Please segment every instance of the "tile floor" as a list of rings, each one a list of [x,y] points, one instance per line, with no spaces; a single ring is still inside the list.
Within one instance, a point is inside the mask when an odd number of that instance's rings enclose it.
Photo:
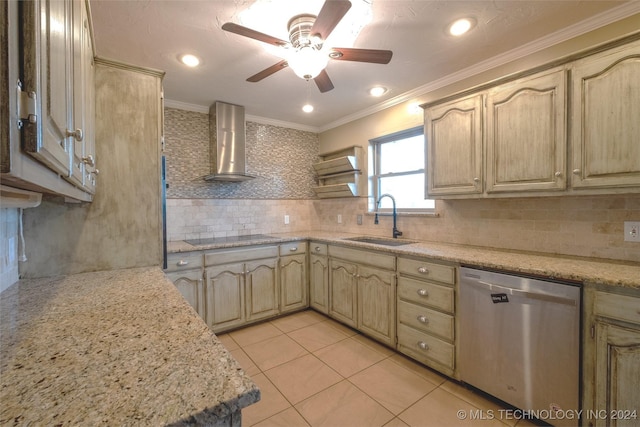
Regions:
[[[472,426],[520,427],[534,425],[524,420],[517,420],[501,406],[429,369],[314,311],[308,310],[218,336],[261,390],[262,400],[242,411],[242,425],[263,427],[278,426],[288,427],[307,426],[353,427],[398,426],[424,427]],[[460,419],[459,412],[468,418]]]

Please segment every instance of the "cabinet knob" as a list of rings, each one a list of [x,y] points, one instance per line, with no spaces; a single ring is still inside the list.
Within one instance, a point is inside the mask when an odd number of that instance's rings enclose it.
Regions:
[[[71,137],[73,137],[76,141],[81,142],[83,139],[83,134],[82,129],[76,129],[75,131],[71,131],[67,129],[66,132],[66,136]]]
[[[177,266],[185,266],[189,264],[189,261],[183,260],[181,260],[177,262]]]
[[[422,323],[425,324],[427,324],[429,321],[427,317],[423,315],[419,315],[418,317],[417,315],[417,320]]]
[[[100,172],[99,169],[95,169],[95,170],[90,173],[97,175],[95,176],[99,175]]]
[[[298,248],[296,247],[292,247],[291,246],[290,251],[293,252],[297,251]]]
[[[315,249],[316,252],[320,252],[321,248],[318,246],[316,246]]]
[[[95,161],[92,155],[90,155],[82,158],[82,162],[87,165],[93,167],[95,166]]]
[[[428,296],[428,291],[425,289],[419,289],[417,292],[418,295],[423,296]]]
[[[562,173],[559,171],[555,172],[555,177],[562,177]]]
[[[476,177],[472,180],[476,183],[479,183],[480,182],[480,178]]]
[[[420,340],[417,344],[420,349],[424,350],[428,350],[429,348],[429,347],[425,342],[421,341]]]
[[[429,270],[425,267],[420,267],[416,270],[420,273],[423,274],[429,274]]]
[[[575,169],[571,172],[573,172],[573,174],[578,175],[582,172],[581,171],[580,169]]]

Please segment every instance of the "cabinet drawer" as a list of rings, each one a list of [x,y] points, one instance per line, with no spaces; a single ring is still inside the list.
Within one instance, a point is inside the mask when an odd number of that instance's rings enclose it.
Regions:
[[[301,241],[297,242],[293,242],[279,245],[279,252],[280,256],[285,256],[289,255],[302,254],[306,253],[307,245],[305,241]]]
[[[278,256],[278,246],[264,246],[260,247],[250,247],[231,249],[205,253],[205,266],[238,262],[276,257]]]
[[[197,251],[195,252],[191,252],[171,253],[167,254],[167,267],[165,270],[166,272],[179,271],[191,269],[201,268],[203,265],[203,257],[202,252]]]
[[[455,284],[455,267],[418,260],[398,257],[398,272],[401,274],[409,275],[450,284]]]
[[[362,264],[371,265],[380,268],[391,270],[395,270],[395,256],[383,254],[377,252],[357,250],[338,246],[330,246],[328,249],[330,256]]]
[[[447,286],[442,286],[437,284],[400,276],[398,278],[398,297],[403,300],[414,302],[441,310],[450,313],[454,313],[454,289]]]
[[[636,297],[621,295],[597,291],[595,297],[594,310],[596,315],[602,316],[623,321],[631,322],[640,325],[640,298]]]
[[[309,242],[309,252],[313,254],[320,255],[327,255],[327,245],[322,243],[313,242]]]
[[[398,327],[398,350],[413,357],[418,360],[428,365],[430,361],[434,361],[452,370],[454,369],[454,361],[455,353],[453,345],[428,334],[419,331],[405,325],[400,324]]]
[[[439,336],[450,341],[454,341],[454,317],[450,315],[445,314],[417,305],[402,301],[398,301],[398,321],[402,324],[413,327],[413,328]]]

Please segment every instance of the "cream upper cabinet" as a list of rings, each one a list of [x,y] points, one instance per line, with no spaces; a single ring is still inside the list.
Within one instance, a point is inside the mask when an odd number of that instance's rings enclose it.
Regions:
[[[482,147],[482,95],[475,95],[425,109],[425,132],[427,149],[426,153],[427,175],[427,196],[482,194],[483,190]]]
[[[489,90],[486,97],[486,189],[487,193],[498,192],[514,192],[548,190],[564,190],[566,186],[566,122],[565,118],[566,102],[566,70],[561,67],[518,80]]]
[[[626,187],[631,186],[640,186],[640,40],[629,44],[585,58],[574,63],[572,70],[572,114],[571,118],[572,178],[572,187],[578,189]]]

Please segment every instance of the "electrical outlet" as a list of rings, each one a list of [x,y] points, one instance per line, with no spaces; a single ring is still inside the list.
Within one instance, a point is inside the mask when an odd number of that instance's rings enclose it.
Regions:
[[[284,215],[284,223],[285,225],[289,224],[290,220],[289,215]]]
[[[640,242],[640,221],[624,221],[624,241],[631,242]]]
[[[343,215],[339,214],[337,216],[337,223],[340,224],[342,223],[342,216]]]

